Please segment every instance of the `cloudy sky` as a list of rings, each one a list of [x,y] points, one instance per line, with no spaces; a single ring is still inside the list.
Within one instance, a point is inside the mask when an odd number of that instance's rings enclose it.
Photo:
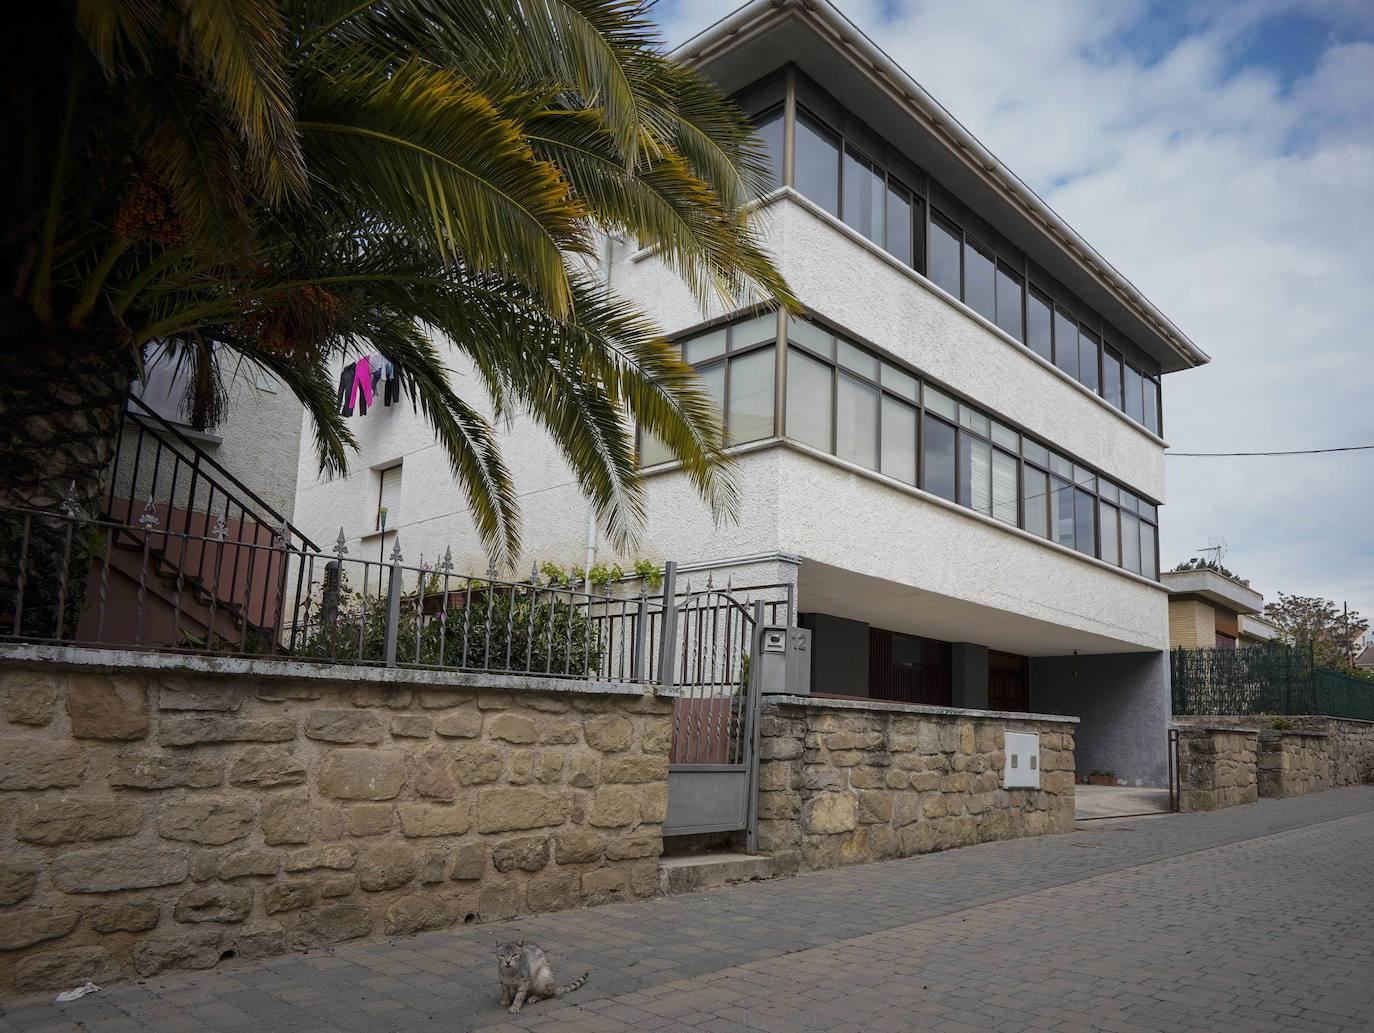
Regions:
[[[1164,418],[1168,443],[1180,452],[1271,451],[1374,444],[1374,5],[1364,0],[1247,0],[1190,3],[1114,0],[1031,4],[1001,0],[837,0],[841,9],[1213,358],[1211,365],[1164,378]],[[1324,596],[1374,616],[1374,451],[1273,458],[1170,458],[1161,532],[1161,564],[1168,570],[1220,536],[1229,544],[1224,563],[1272,600],[1281,592]],[[680,43],[738,5],[734,0],[657,0],[652,9],[669,44]]]

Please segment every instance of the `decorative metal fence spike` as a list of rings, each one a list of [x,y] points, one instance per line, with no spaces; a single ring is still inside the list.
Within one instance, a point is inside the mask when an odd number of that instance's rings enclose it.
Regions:
[[[289,549],[291,545],[292,532],[289,522],[283,520],[282,526],[277,533],[276,537],[278,546],[284,548]]]
[[[391,554],[390,559],[393,564],[398,564],[403,562],[403,556],[399,547],[399,537],[397,537],[394,543],[393,550]]]
[[[495,580],[498,574],[498,569],[495,557],[493,555],[489,560],[489,562],[486,573],[489,580]]]
[[[446,547],[443,561],[438,565],[438,569],[446,573],[451,572],[453,565],[451,554],[451,547]]]
[[[712,590],[713,586],[713,574],[710,572],[708,572],[708,578],[706,584],[706,590],[708,591]]]
[[[68,517],[75,517],[79,515],[80,511],[80,505],[76,492],[74,478],[70,483],[68,492],[59,507],[61,512]]]
[[[148,530],[152,530],[158,527],[160,523],[155,511],[152,496],[150,494],[145,504],[143,513],[138,520],[138,523]]]
[[[538,586],[540,583],[540,575],[537,562],[532,562],[530,584]]]
[[[646,600],[648,596],[648,584],[647,579],[641,579],[640,588],[640,600]]]
[[[216,519],[212,527],[211,536],[220,542],[224,542],[227,536],[228,528],[227,521],[224,515],[220,514]]]
[[[613,582],[611,577],[608,573],[604,586],[604,596],[607,598],[611,598],[613,591]]]
[[[335,544],[331,551],[341,558],[342,556],[347,555],[349,551],[345,543],[344,529],[341,527]]]

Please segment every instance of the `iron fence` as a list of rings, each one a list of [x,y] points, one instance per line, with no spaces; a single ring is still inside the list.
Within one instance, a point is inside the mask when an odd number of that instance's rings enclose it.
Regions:
[[[1170,656],[1172,713],[1190,715],[1300,715],[1313,714],[1374,721],[1374,682],[1315,666],[1311,644],[1291,645],[1271,643],[1259,647],[1220,649],[1214,648],[1174,649]]]

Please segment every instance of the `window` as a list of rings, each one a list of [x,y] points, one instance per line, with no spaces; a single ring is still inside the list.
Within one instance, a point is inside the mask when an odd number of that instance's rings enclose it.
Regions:
[[[768,162],[768,173],[765,184],[770,188],[776,188],[782,184],[784,129],[783,113],[778,110],[763,117],[758,124],[758,132],[763,142]]]
[[[832,371],[829,366],[792,348],[789,352],[787,364],[786,429],[787,436],[827,452],[833,449],[832,394]],[[794,338],[789,330],[789,341]]]
[[[1024,529],[1041,537],[1049,538],[1048,505],[1048,475],[1041,470],[1026,465],[1024,469]]]
[[[955,455],[956,429],[927,413],[924,425],[924,487],[926,491],[951,501],[955,501]]]
[[[1143,423],[1143,379],[1140,373],[1130,366],[1126,364],[1124,377],[1125,411],[1128,416],[1138,423]]]
[[[996,305],[996,322],[1001,329],[1018,341],[1022,340],[1023,319],[1022,310],[1023,287],[1020,279],[999,262],[997,270]]]
[[[962,430],[959,435],[960,454],[959,471],[959,503],[985,515],[992,515],[992,481],[991,448],[987,443]]]
[[[995,293],[996,289],[994,260],[966,239],[964,246],[964,301],[971,308],[990,321],[995,321],[996,315]]]
[[[958,231],[932,215],[930,226],[930,280],[955,298],[962,298],[960,264],[961,245]]]
[[[886,222],[884,213],[885,187],[883,173],[847,146],[844,153],[843,178],[843,220],[855,230],[882,246]]]
[[[1118,514],[1117,508],[1102,500],[1099,506],[1099,520],[1101,545],[1099,555],[1101,559],[1114,565],[1120,565]]]
[[[1079,347],[1078,374],[1080,382],[1094,392],[1098,392],[1098,361],[1099,345],[1096,337],[1085,331],[1080,330],[1079,339]]]
[[[388,527],[395,528],[399,523],[400,516],[399,509],[401,494],[402,465],[398,464],[379,472],[378,506],[375,529],[380,531]]]
[[[775,350],[772,345],[752,351],[730,362],[728,372],[728,402],[726,410],[727,443],[737,444],[771,436],[773,432],[774,415]]]
[[[1028,313],[1027,344],[1038,354],[1047,360],[1052,360],[1053,355],[1052,336],[1052,317],[1050,303],[1033,291],[1028,294]]]
[[[1051,476],[1050,506],[1051,510],[1050,523],[1053,540],[1059,544],[1071,548],[1075,547],[1074,489],[1071,485]]]
[[[1159,409],[1159,383],[1152,378],[1146,377],[1143,381],[1143,425],[1155,434],[1160,434]]]
[[[1014,526],[1018,525],[1018,464],[1015,457],[996,448],[993,452],[992,477],[992,515],[997,519]]]
[[[799,113],[796,119],[795,134],[794,184],[797,190],[834,216],[839,214],[839,143],[836,137]]]
[[[1061,370],[1076,378],[1078,377],[1078,325],[1057,308],[1054,314],[1054,362]]]
[[[1120,356],[1109,348],[1104,348],[1102,361],[1103,369],[1102,395],[1108,403],[1119,409],[1123,407],[1122,382],[1122,364]]]
[[[913,265],[913,208],[910,192],[889,180],[887,191],[886,220],[886,236],[885,247],[895,257],[907,265]]]
[[[837,380],[835,453],[837,457],[873,469],[877,469],[878,431],[878,391],[842,371]]]
[[[915,406],[906,404],[885,393],[881,399],[882,413],[881,436],[881,472],[913,486],[917,484],[917,411]]]
[[[1097,556],[1096,516],[1095,512],[1096,500],[1088,491],[1075,490],[1075,539],[1074,546],[1079,551],[1091,556]]]

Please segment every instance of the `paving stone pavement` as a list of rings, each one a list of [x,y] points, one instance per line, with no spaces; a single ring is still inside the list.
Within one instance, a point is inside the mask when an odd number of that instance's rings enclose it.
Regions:
[[[0,1027],[33,1033],[237,1033],[251,1029],[287,1033],[522,1033],[613,1033],[624,1031],[950,1033],[1048,1031],[1055,1033],[1327,1033],[1374,1030],[1374,785],[1208,813],[1091,822],[1072,834],[1004,842],[666,899],[619,904],[431,934],[113,986],[68,1005],[29,1000],[0,1008]],[[590,968],[591,981],[572,995],[509,1015],[500,1006],[493,951],[496,940],[522,937],[542,943],[564,982]]]

